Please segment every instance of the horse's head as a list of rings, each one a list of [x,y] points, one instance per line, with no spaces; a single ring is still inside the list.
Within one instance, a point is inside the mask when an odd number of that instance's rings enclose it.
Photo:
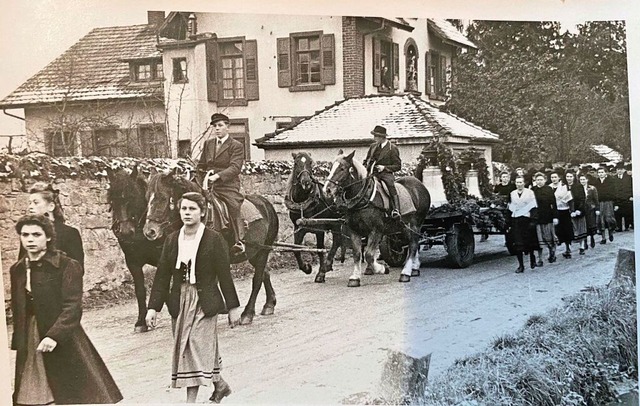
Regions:
[[[141,226],[144,219],[146,207],[145,193],[146,191],[146,181],[141,173],[139,173],[136,166],[129,175],[123,168],[115,171],[108,169],[109,187],[107,195],[112,215],[112,230],[118,239],[132,239],[135,235],[138,227]]]
[[[292,153],[292,155],[294,162],[292,173],[292,179],[294,187],[301,187],[306,192],[311,191],[314,185],[314,182],[312,176],[313,164],[313,160],[309,154],[305,152],[299,152],[297,153]]]
[[[355,181],[366,177],[366,169],[358,162],[354,160],[355,150],[349,154],[345,156],[341,149],[336,159],[334,161],[330,173],[327,178],[323,188],[324,194],[329,198],[334,199],[339,189],[344,189]]]
[[[177,194],[175,190],[176,170],[167,172],[159,172],[152,174],[150,178],[146,196],[147,202],[146,221],[143,230],[145,237],[152,241],[157,240],[163,237],[165,229],[170,225],[175,215],[174,213],[177,202],[181,194]]]

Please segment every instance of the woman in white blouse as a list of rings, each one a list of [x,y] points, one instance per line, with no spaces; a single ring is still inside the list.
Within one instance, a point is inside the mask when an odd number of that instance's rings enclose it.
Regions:
[[[550,174],[551,183],[550,185],[554,191],[556,198],[558,213],[558,223],[556,227],[556,235],[560,244],[565,243],[565,251],[562,255],[566,258],[571,258],[571,243],[573,239],[573,228],[571,220],[571,211],[570,202],[572,201],[573,197],[567,186],[560,181],[561,178],[559,173],[555,171]]]
[[[535,221],[531,217],[531,210],[537,207],[535,195],[532,190],[525,188],[525,181],[523,176],[517,176],[515,180],[516,190],[512,191],[510,197],[510,202],[508,207],[511,213],[510,239],[517,256],[519,265],[515,273],[520,273],[524,272],[524,254],[529,252],[531,269],[536,267],[535,251],[539,248],[535,225]]]

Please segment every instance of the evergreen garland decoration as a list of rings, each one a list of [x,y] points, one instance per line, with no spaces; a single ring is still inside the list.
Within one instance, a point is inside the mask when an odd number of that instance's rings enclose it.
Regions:
[[[480,188],[481,197],[489,197],[493,192],[490,182],[489,169],[485,158],[484,157],[483,153],[474,147],[470,147],[459,154],[460,164],[460,168],[462,173],[463,179],[466,179],[467,172],[471,169],[477,170],[478,174],[479,190]]]
[[[459,169],[460,162],[453,152],[453,150],[442,142],[439,137],[435,137],[423,150],[416,170],[423,170],[425,166],[430,164],[424,153],[428,151],[435,151],[437,163],[442,173],[442,179],[445,195],[449,203],[454,203],[468,198],[468,190],[466,186],[464,177]]]

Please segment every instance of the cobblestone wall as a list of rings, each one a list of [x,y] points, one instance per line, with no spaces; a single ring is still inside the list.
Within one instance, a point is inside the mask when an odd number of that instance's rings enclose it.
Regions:
[[[60,190],[60,198],[66,218],[66,223],[80,230],[84,246],[85,258],[85,267],[84,288],[85,292],[93,289],[110,290],[131,279],[124,261],[124,256],[111,229],[111,219],[107,199],[107,181],[93,180],[78,180],[68,179],[55,182],[55,187]],[[14,229],[15,223],[26,211],[29,194],[25,192],[33,182],[28,182],[24,185],[16,179],[0,182],[0,243],[5,299],[9,300],[9,267],[17,260],[19,241]],[[283,205],[288,175],[272,174],[249,175],[241,176],[244,193],[262,195],[272,202],[280,218],[280,237],[291,241],[292,226],[287,214],[287,208]]]

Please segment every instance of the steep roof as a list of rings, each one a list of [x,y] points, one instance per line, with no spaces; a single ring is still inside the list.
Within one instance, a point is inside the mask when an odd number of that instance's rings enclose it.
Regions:
[[[370,132],[377,124],[386,127],[390,139],[401,140],[438,136],[452,136],[473,139],[477,141],[491,143],[500,141],[498,135],[466,121],[454,115],[441,111],[431,104],[410,94],[399,95],[374,95],[348,99],[336,103],[291,127],[268,134],[256,141],[256,145],[264,149],[275,148],[282,146],[341,143],[350,143],[371,140]]]
[[[623,155],[609,147],[605,145],[591,145],[590,148],[595,153],[609,161],[615,163],[623,161]]]
[[[24,83],[0,102],[0,108],[18,108],[37,104],[58,102],[63,100],[70,101],[84,101],[158,96],[162,97],[162,86],[161,82],[131,83],[130,76],[129,60],[138,59],[161,58],[161,53],[156,47],[156,31],[151,25],[141,25],[95,28],[47,66]]]
[[[428,18],[427,20],[428,28],[445,42],[453,43],[452,45],[472,48],[476,49],[478,47],[459,31],[449,22],[443,19]]]

